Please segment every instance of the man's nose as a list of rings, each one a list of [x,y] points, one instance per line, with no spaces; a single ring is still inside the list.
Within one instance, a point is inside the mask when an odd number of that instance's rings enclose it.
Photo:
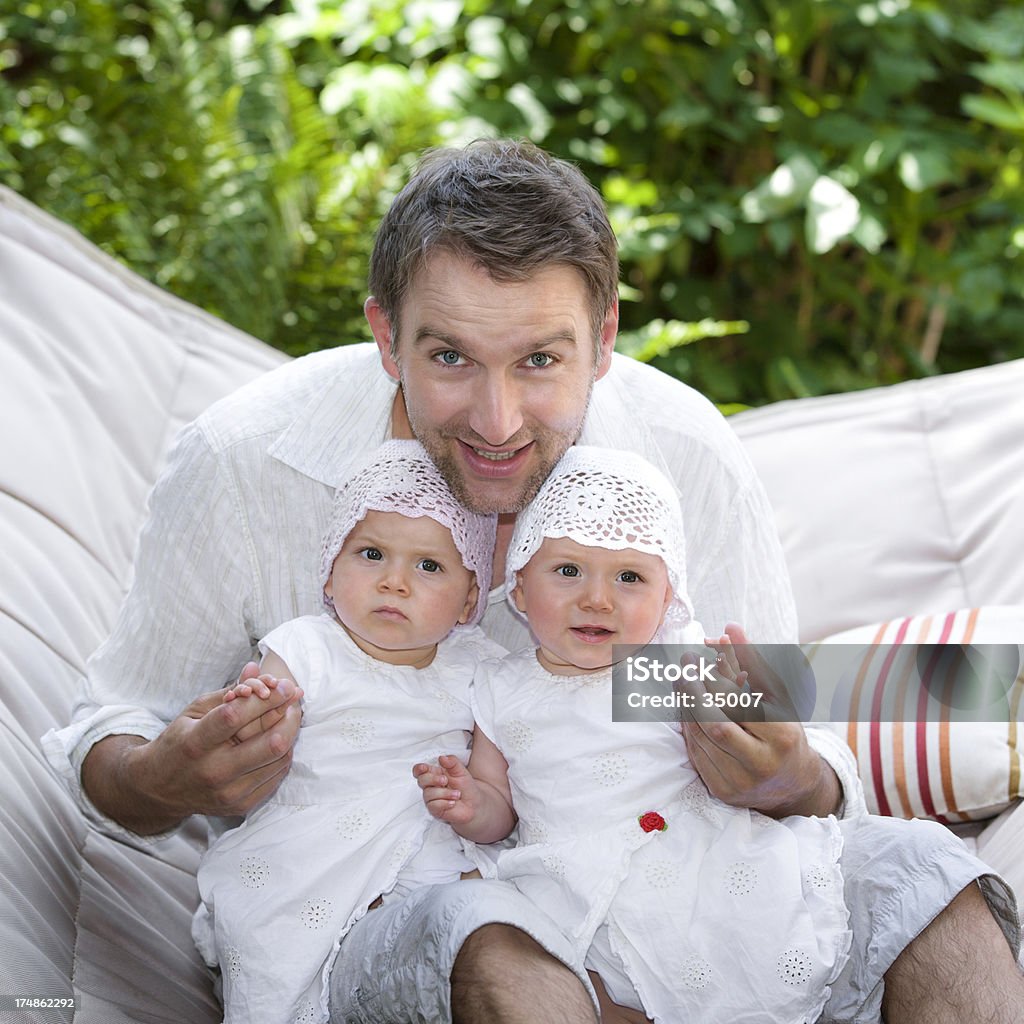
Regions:
[[[483,380],[474,395],[469,420],[470,428],[487,444],[495,446],[503,445],[519,431],[523,424],[520,392],[518,386],[503,375],[494,375]]]

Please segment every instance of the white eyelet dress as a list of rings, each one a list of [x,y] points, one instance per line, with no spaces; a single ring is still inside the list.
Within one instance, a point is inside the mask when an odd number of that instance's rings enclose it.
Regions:
[[[474,679],[473,704],[478,727],[493,740],[507,759],[513,801],[519,816],[519,846],[496,853],[482,846],[471,852],[486,876],[508,879],[563,925],[616,1000],[667,1024],[753,1024],[816,1021],[851,944],[838,859],[843,845],[835,819],[791,817],[778,822],[756,812],[733,808],[712,797],[690,763],[677,723],[613,723],[611,672],[570,677],[546,673],[531,649],[483,664]],[[664,820],[648,818],[645,832],[638,819],[652,811]]]
[[[477,663],[502,651],[479,630],[457,630],[440,644],[433,664],[422,669],[384,664],[362,653],[331,615],[295,618],[272,631],[260,644],[281,656],[304,691],[303,718],[290,772],[274,795],[211,845],[197,873],[202,901],[193,923],[193,936],[207,963],[221,966],[227,1022],[272,1023],[327,1021],[327,976],[342,938],[379,894],[401,895],[422,884],[453,881],[471,867],[452,829],[428,816],[411,765],[451,752],[466,760],[472,727],[468,688]]]

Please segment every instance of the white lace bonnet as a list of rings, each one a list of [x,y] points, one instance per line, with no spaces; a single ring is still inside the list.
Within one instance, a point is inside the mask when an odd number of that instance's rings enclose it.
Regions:
[[[633,453],[598,447],[576,445],[567,450],[527,508],[518,517],[506,560],[506,581],[510,604],[516,574],[534,555],[545,538],[567,538],[580,544],[617,550],[632,549],[662,558],[674,593],[657,639],[681,641],[683,628],[694,622],[693,608],[686,590],[685,543],[682,516],[677,494],[670,480],[647,460]]]
[[[392,440],[386,442],[360,462],[336,494],[329,528],[323,545],[320,562],[320,583],[326,585],[335,559],[349,533],[368,511],[395,512],[413,518],[427,516],[448,529],[467,569],[475,574],[479,592],[477,607],[468,624],[473,624],[482,616],[488,596],[494,550],[497,516],[472,513],[458,503],[428,454],[419,442],[410,440]],[[324,603],[333,609],[333,602],[324,594]]]

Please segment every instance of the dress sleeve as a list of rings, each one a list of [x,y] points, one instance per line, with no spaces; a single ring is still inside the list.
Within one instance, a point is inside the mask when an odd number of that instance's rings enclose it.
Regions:
[[[303,688],[303,707],[307,711],[316,705],[321,695],[322,686],[327,675],[327,652],[331,631],[342,629],[328,616],[306,616],[284,622],[259,641],[259,649],[263,654],[272,651],[284,661],[293,675],[293,681]],[[342,680],[335,680],[333,685],[340,685]]]
[[[50,763],[87,816],[101,830],[142,846],[163,837],[140,838],[98,812],[82,789],[80,775],[84,758],[95,743],[109,735],[126,734],[152,739],[195,697],[231,682],[252,652],[245,604],[256,590],[239,497],[196,423],[185,428],[170,452],[168,464],[151,494],[149,517],[141,534],[135,556],[133,580],[110,636],[89,660],[77,696],[71,725],[43,737],[43,749]]]
[[[501,660],[493,658],[482,661],[475,670],[470,692],[471,706],[475,725],[498,746],[495,692],[495,682],[502,664]]]

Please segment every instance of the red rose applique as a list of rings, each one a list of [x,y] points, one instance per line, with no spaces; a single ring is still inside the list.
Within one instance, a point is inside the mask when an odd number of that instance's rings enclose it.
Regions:
[[[663,816],[654,811],[650,811],[641,815],[638,819],[640,827],[644,832],[663,831],[667,830],[667,824]]]

